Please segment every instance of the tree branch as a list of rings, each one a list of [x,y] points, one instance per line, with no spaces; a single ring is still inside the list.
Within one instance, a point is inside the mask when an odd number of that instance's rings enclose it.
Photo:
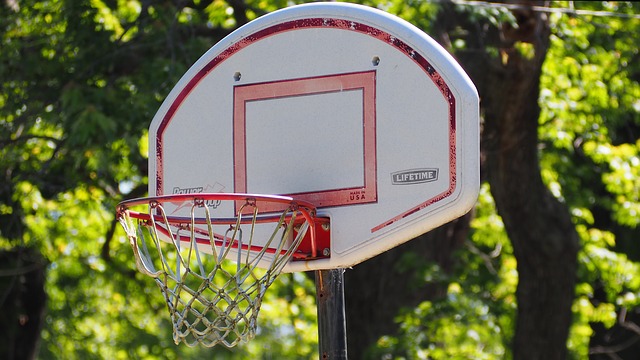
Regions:
[[[0,146],[3,147],[12,145],[16,145],[27,142],[27,141],[35,139],[40,140],[51,141],[58,145],[62,140],[54,137],[41,135],[25,135],[23,136],[21,135],[11,139],[0,140]]]
[[[117,227],[119,223],[118,219],[114,218],[105,236],[105,241],[102,247],[101,252],[101,257],[105,262],[109,263],[113,263],[113,260],[110,254],[110,245],[114,237]],[[140,184],[132,190],[129,194],[132,198],[142,197],[147,191],[147,184]]]
[[[247,6],[243,0],[227,0],[227,1],[234,11],[233,15],[236,21],[236,26],[239,27],[249,22],[246,14]]]

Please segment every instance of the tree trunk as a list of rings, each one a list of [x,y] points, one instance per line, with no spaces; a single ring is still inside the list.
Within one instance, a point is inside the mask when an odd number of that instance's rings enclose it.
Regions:
[[[3,359],[10,360],[17,359],[32,359],[36,358],[46,306],[46,294],[44,289],[46,264],[41,255],[34,248],[16,247],[10,250],[0,251],[0,353]]]
[[[505,24],[499,30],[488,23],[472,22],[449,6],[440,16],[438,23],[440,41],[446,45],[457,34],[466,41],[467,48],[457,54],[462,65],[472,77],[480,93],[484,122],[482,140],[483,170],[514,249],[519,277],[517,292],[518,311],[513,346],[513,359],[564,359],[567,355],[566,344],[572,316],[571,308],[574,297],[579,240],[567,208],[550,193],[541,178],[538,155],[539,84],[542,66],[549,44],[550,31],[546,14],[527,9],[513,10],[518,26],[513,28]],[[498,55],[491,55],[489,50],[497,50]]]

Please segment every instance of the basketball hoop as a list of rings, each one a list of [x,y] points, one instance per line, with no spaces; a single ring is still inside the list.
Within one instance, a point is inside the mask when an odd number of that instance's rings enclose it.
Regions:
[[[346,358],[346,333],[342,271],[398,246],[467,213],[475,204],[480,186],[479,96],[470,78],[440,45],[414,25],[380,10],[355,4],[329,2],[298,5],[272,12],[242,26],[213,46],[189,68],[165,99],[149,126],[149,196],[157,196],[120,203],[117,214],[133,248],[138,270],[154,278],[169,305],[175,343],[234,346],[255,336],[256,321],[265,291],[281,272],[316,271],[320,357]],[[295,197],[219,194],[222,190],[240,193],[280,194]],[[197,154],[206,154],[205,162]]]
[[[133,250],[138,270],[155,279],[163,294],[173,322],[173,337],[176,344],[183,342],[190,346],[200,344],[209,347],[221,344],[229,348],[256,336],[257,318],[264,293],[291,259],[308,259],[316,257],[315,208],[309,203],[296,201],[289,197],[239,194],[200,194],[150,197],[125,201],[118,205],[117,217],[124,228]],[[233,209],[234,217],[220,217],[215,214],[222,208]],[[303,242],[307,243],[303,252],[300,246]]]

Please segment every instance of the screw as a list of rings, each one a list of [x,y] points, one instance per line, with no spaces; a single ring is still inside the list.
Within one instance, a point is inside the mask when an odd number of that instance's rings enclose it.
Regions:
[[[380,58],[378,56],[374,56],[372,59],[372,63],[374,66],[378,66],[380,62]]]
[[[241,79],[241,75],[242,76],[240,72],[235,72],[233,76],[233,77],[235,81],[239,81]]]
[[[329,248],[325,248],[324,250],[323,248],[322,254],[323,252],[323,256],[329,256],[330,254],[330,250]]]

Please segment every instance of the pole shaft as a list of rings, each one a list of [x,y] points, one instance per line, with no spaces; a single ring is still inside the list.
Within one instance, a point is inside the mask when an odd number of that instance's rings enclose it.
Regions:
[[[319,270],[315,271],[316,283],[316,292],[318,319],[318,335],[320,355],[320,359],[347,359],[347,348],[344,287],[344,269],[331,269],[329,270]]]

